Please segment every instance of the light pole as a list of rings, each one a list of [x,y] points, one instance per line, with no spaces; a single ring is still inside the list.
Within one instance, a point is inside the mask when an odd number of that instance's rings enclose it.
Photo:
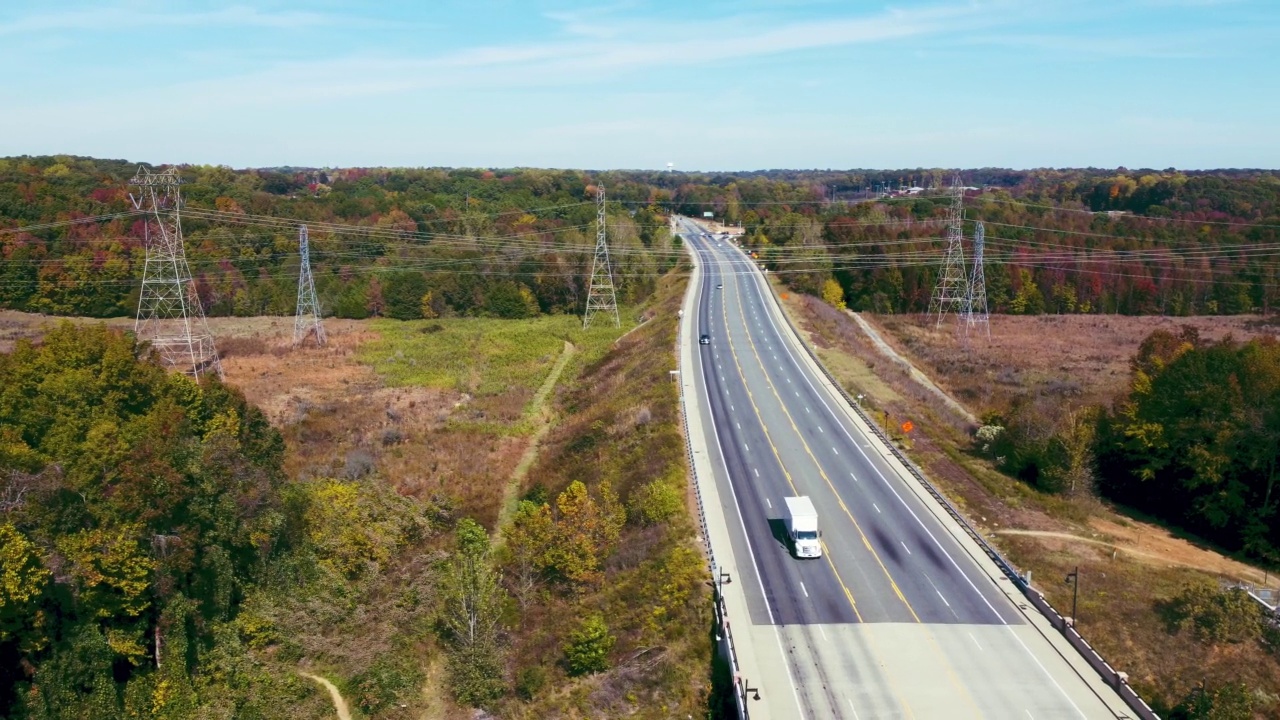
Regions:
[[[1078,586],[1078,565],[1074,570],[1066,575],[1064,582],[1072,584],[1073,588],[1071,621],[1071,626],[1078,629],[1077,608]]]

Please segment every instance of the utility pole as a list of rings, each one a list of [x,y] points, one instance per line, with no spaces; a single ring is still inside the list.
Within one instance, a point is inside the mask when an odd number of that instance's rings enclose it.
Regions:
[[[979,221],[976,225],[974,235],[974,249],[973,266],[968,287],[968,293],[966,333],[976,325],[982,325],[989,340],[990,338],[989,316],[985,284],[984,257],[984,224]]]
[[[602,184],[597,186],[597,238],[583,325],[584,330],[588,328],[596,312],[612,313],[616,327],[620,327],[620,320],[617,308],[615,288],[612,277],[606,238],[605,189]]]
[[[213,337],[208,327],[201,302],[187,262],[180,221],[180,180],[175,167],[156,174],[140,166],[129,184],[139,188],[138,197],[129,196],[135,208],[150,213],[145,226],[144,244],[146,251],[143,276],[135,327],[135,338],[149,343],[158,353],[166,366],[178,369],[196,379],[202,374],[211,372],[221,378],[222,370]]]
[[[1071,623],[1070,625],[1073,629],[1078,628],[1077,615],[1078,579],[1078,566],[1075,566],[1072,572],[1068,573],[1065,578],[1065,582],[1072,584],[1073,588]]]
[[[936,316],[936,325],[941,326],[943,318],[950,309],[965,317],[969,308],[968,278],[965,269],[963,249],[963,188],[960,183],[960,178],[957,174],[953,179],[952,190],[952,202],[949,210],[946,253],[936,287],[932,295],[928,312],[930,316]]]
[[[313,277],[309,260],[309,239],[306,225],[301,225],[299,231],[299,243],[301,260],[293,343],[295,347],[300,346],[313,331],[318,348],[326,345],[326,337],[321,318],[322,314],[315,291]]]

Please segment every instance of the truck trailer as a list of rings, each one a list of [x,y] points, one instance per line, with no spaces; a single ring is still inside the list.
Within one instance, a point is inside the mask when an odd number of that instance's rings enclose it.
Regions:
[[[786,515],[784,519],[788,536],[797,558],[819,558],[822,554],[816,509],[808,496],[799,496],[795,497],[785,497]]]

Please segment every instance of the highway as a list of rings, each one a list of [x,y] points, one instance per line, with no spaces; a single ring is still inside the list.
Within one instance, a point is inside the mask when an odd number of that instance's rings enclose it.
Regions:
[[[771,629],[777,643],[757,642],[758,651],[779,654],[786,674],[762,672],[769,718],[1118,718],[1117,699],[1087,682],[1027,618],[1007,580],[984,569],[928,498],[892,464],[826,386],[785,325],[763,278],[746,255],[731,243],[706,240],[697,225],[680,218],[679,229],[700,267],[694,328],[710,342],[694,349],[700,436],[690,442],[707,449],[724,513],[748,619],[758,638]],[[792,557],[781,521],[784,496],[809,495],[819,510],[824,557],[802,560]]]

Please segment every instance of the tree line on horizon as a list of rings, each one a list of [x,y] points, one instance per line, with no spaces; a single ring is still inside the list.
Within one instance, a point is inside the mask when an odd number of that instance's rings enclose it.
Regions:
[[[666,214],[673,212],[745,226],[747,244],[794,289],[818,295],[834,279],[849,307],[883,314],[925,311],[943,253],[946,194],[858,198],[859,188],[922,182],[936,189],[948,183],[954,172],[934,169],[866,171],[765,171],[750,173],[372,168],[235,170],[217,166],[182,166],[186,248],[199,295],[209,315],[286,315],[294,312],[298,261],[295,223],[311,223],[312,264],[323,311],[339,317],[523,316],[582,311],[594,242],[594,191],[597,181],[608,187],[610,245],[621,302],[635,302],[649,294],[656,276],[678,262],[681,249],[666,229]],[[1072,169],[1019,171],[987,168],[959,172],[962,183],[974,188],[965,199],[966,235],[980,219],[986,226],[986,275],[989,306],[996,313],[1232,314],[1270,311],[1277,301],[1277,270],[1265,251],[1280,241],[1280,173],[1259,170],[1181,171]],[[137,215],[71,225],[51,224],[130,211],[127,182],[137,167],[125,161],[60,156],[0,158],[0,307],[57,315],[126,316],[135,312],[142,265],[144,222]]]
[[[452,315],[509,317],[582,312],[595,244],[595,184],[599,179],[572,172],[533,170],[510,171],[417,169],[350,169],[283,172],[185,166],[181,168],[185,250],[205,313],[215,316],[285,315],[294,313],[299,265],[297,225],[308,224],[313,273],[324,313],[345,318],[388,317],[406,319]],[[131,213],[128,182],[138,167],[123,161],[47,157],[0,159],[0,307],[55,315],[126,316],[136,311],[143,262],[146,218]],[[651,292],[656,278],[679,258],[665,223],[648,203],[650,190],[620,178],[606,177],[610,201],[607,224],[620,303],[637,303]],[[108,215],[102,222],[65,223]]]
[[[990,312],[1009,314],[1084,313],[1187,315],[1270,313],[1280,299],[1280,268],[1273,259],[1280,242],[1280,176],[1273,172],[1217,174],[1149,173],[1138,177],[1078,171],[1039,171],[1025,174],[1013,186],[969,191],[964,200],[965,251],[971,264],[976,221],[985,227],[985,287]],[[826,280],[836,280],[844,302],[852,309],[885,314],[927,312],[945,248],[949,196],[942,192],[931,196],[887,197],[868,202],[801,207],[760,206],[742,212],[747,244],[766,265],[797,291],[820,295]]]

